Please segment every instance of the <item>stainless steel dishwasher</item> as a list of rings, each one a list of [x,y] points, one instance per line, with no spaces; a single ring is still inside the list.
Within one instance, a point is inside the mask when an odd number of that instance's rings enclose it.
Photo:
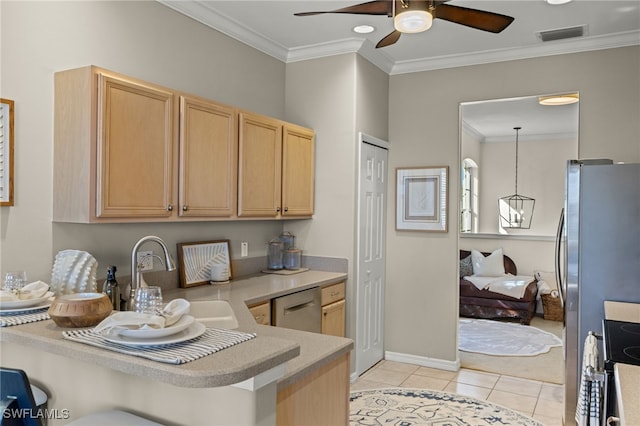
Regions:
[[[320,333],[321,331],[321,291],[319,287],[313,288],[273,299],[272,308],[273,325],[280,327]]]

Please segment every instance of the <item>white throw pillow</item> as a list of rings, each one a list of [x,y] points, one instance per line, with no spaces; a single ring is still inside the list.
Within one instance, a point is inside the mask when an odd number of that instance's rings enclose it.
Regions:
[[[476,250],[471,250],[474,275],[479,276],[505,276],[503,253],[502,247],[492,252],[489,256],[485,257],[482,253]]]

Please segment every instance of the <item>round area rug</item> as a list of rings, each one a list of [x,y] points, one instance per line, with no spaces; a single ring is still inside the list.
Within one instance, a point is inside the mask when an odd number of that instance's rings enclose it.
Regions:
[[[365,391],[351,392],[350,397],[350,425],[386,425],[409,426],[418,425],[445,426],[481,426],[494,425],[542,426],[542,424],[531,418],[501,406],[461,395],[437,391],[418,389],[391,388]]]

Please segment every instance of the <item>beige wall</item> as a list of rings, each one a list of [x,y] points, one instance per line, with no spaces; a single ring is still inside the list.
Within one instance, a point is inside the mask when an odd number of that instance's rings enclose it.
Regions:
[[[141,225],[92,225],[52,224],[53,72],[91,64],[279,118],[284,118],[284,64],[152,1],[134,2],[109,1],[103,2],[4,2],[0,4],[2,40],[1,97],[14,99],[16,108],[15,207],[0,207],[0,271],[26,269],[30,279],[49,280],[53,257],[58,250],[69,248],[90,251],[99,261],[99,277],[104,274],[109,264],[117,264],[120,274],[128,274],[130,249],[143,235],[156,234],[165,239],[174,253],[176,242],[229,238],[234,256],[239,256],[240,241],[249,241],[250,256],[264,255],[267,241],[281,231],[282,223],[272,222]]]
[[[390,80],[390,119],[389,136],[391,144],[390,168],[426,165],[446,165],[450,166],[449,205],[449,233],[443,234],[396,231],[392,220],[388,225],[385,346],[388,351],[453,361],[457,358],[456,337],[458,294],[457,276],[459,168],[458,142],[459,138],[458,108],[460,102],[516,97],[575,90],[581,93],[580,118],[580,158],[608,157],[617,161],[640,162],[640,77],[640,46],[615,49],[392,76]],[[517,248],[519,242],[509,242],[516,263],[530,251]],[[389,188],[390,198],[396,193],[392,182]],[[394,217],[393,205],[389,205],[389,217]],[[521,242],[537,246],[538,242]]]
[[[337,56],[288,64],[286,75],[286,115],[289,120],[306,124],[316,130],[316,187],[315,200],[316,212],[312,221],[298,221],[285,224],[285,228],[295,234],[304,252],[313,255],[347,258],[349,262],[347,289],[347,335],[355,339],[355,320],[355,254],[358,150],[357,135],[360,131],[386,140],[388,109],[388,76],[355,53]],[[355,364],[355,357],[351,357],[352,368]]]

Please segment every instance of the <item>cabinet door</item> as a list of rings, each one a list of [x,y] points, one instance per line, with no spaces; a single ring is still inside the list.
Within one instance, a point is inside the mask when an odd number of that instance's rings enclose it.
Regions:
[[[269,301],[249,307],[249,310],[253,316],[257,324],[266,325],[271,325],[271,306]]]
[[[279,215],[281,203],[281,163],[282,125],[278,120],[242,112],[239,116],[239,153],[238,186],[238,216],[275,217]]]
[[[322,334],[334,335],[335,336],[344,337],[345,333],[345,301],[344,299],[322,307]]]
[[[314,134],[312,130],[290,124],[286,124],[283,128],[282,179],[282,216],[311,216],[314,211]]]
[[[173,94],[153,85],[145,85],[98,73],[97,185],[96,204],[96,217],[170,217],[172,212],[173,110]]]
[[[191,97],[180,96],[180,137],[179,141],[180,151],[179,178],[179,216],[229,217],[235,214],[237,187],[237,129],[234,108]]]

